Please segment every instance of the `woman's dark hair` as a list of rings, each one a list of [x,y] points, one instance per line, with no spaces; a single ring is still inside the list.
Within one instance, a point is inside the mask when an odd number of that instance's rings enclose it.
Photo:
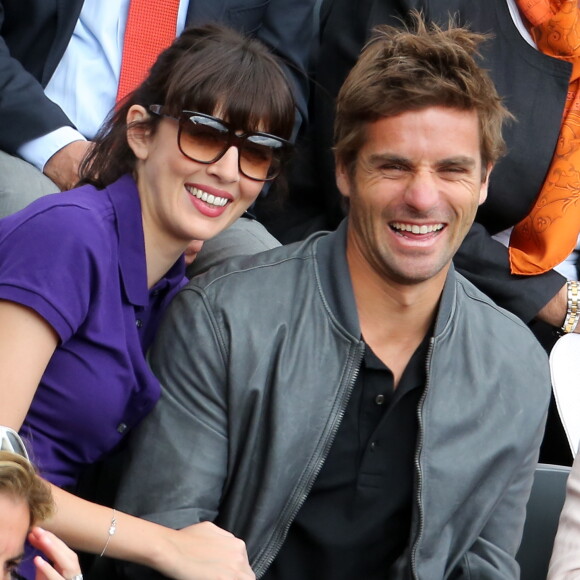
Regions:
[[[289,140],[294,124],[294,102],[289,84],[277,60],[262,43],[221,25],[209,24],[186,29],[158,58],[145,81],[124,99],[104,124],[95,138],[93,147],[80,168],[81,182],[104,188],[126,173],[134,173],[136,159],[127,142],[127,114],[131,106],[140,105],[147,109],[152,104],[161,104],[166,114],[178,116],[183,109],[209,114],[217,113],[242,131],[265,131]],[[149,115],[147,119],[134,123],[153,135],[160,121],[158,115]]]

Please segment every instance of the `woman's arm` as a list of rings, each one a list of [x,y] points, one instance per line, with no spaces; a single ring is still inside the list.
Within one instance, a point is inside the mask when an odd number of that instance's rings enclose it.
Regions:
[[[106,551],[107,556],[133,562],[153,568],[166,576],[179,580],[253,579],[254,575],[249,565],[244,542],[209,522],[200,523],[180,530],[175,530],[115,511],[116,526],[114,535],[110,536]],[[74,548],[100,555],[106,543],[113,514],[112,509],[90,503],[52,485],[53,494],[57,507],[55,516],[42,524]]]
[[[57,335],[51,326],[33,310],[12,302],[0,300],[0,424],[19,430],[29,409],[32,400],[42,376],[58,343]]]
[[[181,580],[245,579],[254,578],[248,562],[244,543],[229,533],[210,523],[199,524],[177,531],[118,512],[116,531],[107,548],[107,555],[152,567],[169,577]],[[39,315],[29,308],[7,301],[0,300],[0,424],[17,430],[21,427],[42,376],[58,344],[58,337],[52,327]],[[111,524],[112,510],[86,501],[51,485],[57,509],[54,517],[42,524],[75,549],[100,554],[105,546]]]

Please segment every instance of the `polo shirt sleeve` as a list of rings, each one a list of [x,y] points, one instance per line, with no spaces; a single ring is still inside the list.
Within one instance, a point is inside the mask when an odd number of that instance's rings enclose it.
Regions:
[[[110,246],[101,221],[86,208],[70,204],[32,210],[30,206],[21,212],[0,220],[0,299],[11,301],[33,309],[53,327],[62,342],[67,341],[83,323],[89,311],[92,296],[98,292],[103,270],[103,263],[110,259]]]

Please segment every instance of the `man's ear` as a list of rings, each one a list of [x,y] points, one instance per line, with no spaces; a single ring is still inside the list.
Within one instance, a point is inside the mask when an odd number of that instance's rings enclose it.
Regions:
[[[132,105],[129,110],[126,117],[127,127],[127,140],[129,145],[137,159],[145,160],[148,156],[150,139],[149,140],[150,131],[138,123],[145,120],[150,116],[145,108],[140,105]]]
[[[336,183],[339,190],[344,197],[349,198],[351,190],[351,183],[349,174],[343,164],[337,164],[335,173],[336,179]]]
[[[492,170],[495,164],[489,163],[486,169],[486,173],[480,187],[479,205],[483,204],[487,198],[490,176]]]

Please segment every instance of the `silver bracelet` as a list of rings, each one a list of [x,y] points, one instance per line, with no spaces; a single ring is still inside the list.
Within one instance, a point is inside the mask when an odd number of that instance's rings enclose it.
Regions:
[[[567,310],[565,319],[560,331],[566,334],[574,332],[580,320],[580,310],[579,306],[580,290],[580,283],[577,281],[567,281]]]
[[[108,536],[104,547],[99,557],[103,557],[108,546],[112,536],[116,533],[116,527],[117,523],[115,515],[115,509],[113,509],[111,522],[108,531]]]

